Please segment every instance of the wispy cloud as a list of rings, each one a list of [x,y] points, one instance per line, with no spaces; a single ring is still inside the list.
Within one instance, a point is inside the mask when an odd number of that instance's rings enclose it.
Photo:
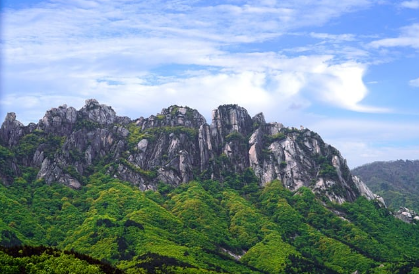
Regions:
[[[387,38],[374,41],[370,43],[371,46],[376,48],[383,47],[410,47],[414,48],[419,49],[419,25],[418,23],[407,26],[406,26],[401,29],[401,33],[398,37],[394,38]]]
[[[404,2],[400,3],[400,6],[404,8],[415,9],[419,9],[419,1],[414,0],[412,1],[402,1]]]
[[[354,41],[355,40],[355,36],[352,34],[337,34],[319,33],[311,32],[310,35],[311,37],[319,39],[323,39],[332,40],[338,42],[350,41]]]
[[[143,113],[150,112],[157,103],[162,106],[183,100],[187,104],[211,108],[227,101],[235,101],[256,110],[265,109],[274,109],[274,102],[290,106],[298,106],[300,110],[309,107],[313,100],[355,111],[379,112],[383,109],[360,105],[368,92],[362,79],[366,66],[351,60],[366,53],[349,47],[331,50],[329,55],[314,53],[292,57],[271,51],[235,52],[233,48],[243,44],[268,40],[281,35],[285,32],[305,26],[322,25],[332,18],[360,9],[366,8],[374,1],[356,0],[311,2],[304,1],[304,5],[298,1],[258,1],[232,2],[220,5],[205,5],[198,1],[161,1],[143,2],[119,0],[115,1],[73,1],[51,0],[27,9],[17,10],[5,10],[4,17],[8,26],[4,32],[5,41],[4,48],[6,69],[4,73],[6,89],[17,91],[4,97],[8,101],[35,95],[40,105],[49,100],[41,98],[70,92],[79,98],[94,97],[111,103],[125,115],[138,113],[138,102],[150,102],[141,107]],[[335,35],[311,32],[312,37],[337,41],[352,41],[355,37],[350,34]],[[204,97],[212,103],[199,103]],[[347,58],[339,61],[344,51]]]
[[[310,106],[312,102],[319,102],[340,108],[363,112],[383,112],[388,110],[360,104],[369,92],[363,82],[363,77],[366,67],[362,64],[351,62],[340,64],[333,64],[333,56],[303,56],[292,58],[273,53],[231,54],[221,53],[206,57],[198,55],[194,57],[187,54],[178,52],[177,58],[189,68],[188,62],[195,65],[191,71],[185,70],[176,76],[161,76],[158,72],[147,72],[145,67],[138,71],[130,71],[125,67],[112,69],[114,59],[104,60],[101,68],[95,69],[76,66],[68,67],[59,64],[40,70],[22,70],[20,74],[8,78],[25,78],[29,86],[39,86],[46,79],[50,79],[47,86],[43,85],[43,89],[50,91],[43,93],[42,97],[49,97],[56,89],[63,93],[70,93],[81,98],[94,97],[119,109],[121,115],[135,116],[153,113],[156,105],[164,107],[174,103],[193,106],[208,113],[215,107],[226,102],[237,103],[256,112],[263,110],[272,116],[280,114],[277,105],[283,106],[281,112],[298,104],[300,111]],[[19,96],[28,97],[32,92],[5,97],[10,101],[19,101]],[[40,98],[39,102],[48,101]]]

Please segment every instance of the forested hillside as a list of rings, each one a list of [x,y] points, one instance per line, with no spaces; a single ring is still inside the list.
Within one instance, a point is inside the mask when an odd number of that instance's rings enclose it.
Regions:
[[[262,188],[257,187],[257,180],[250,171],[240,176],[231,175],[224,183],[210,180],[190,182],[175,188],[162,184],[157,191],[141,191],[127,183],[98,172],[87,178],[85,186],[78,191],[60,184],[45,185],[41,180],[33,180],[34,172],[28,169],[21,178],[17,178],[11,186],[0,186],[0,202],[3,216],[0,221],[1,246],[24,245],[43,245],[79,252],[109,263],[128,273],[225,273],[351,273],[357,270],[363,273],[403,273],[419,271],[419,227],[397,220],[378,204],[361,197],[353,203],[335,204],[327,200],[321,201],[307,188],[301,188],[296,193],[285,189],[280,181],[275,181]],[[4,250],[0,250],[0,273],[20,273],[7,270],[22,264],[22,259],[13,259]],[[65,264],[73,256],[54,255],[55,265]],[[53,264],[46,262],[37,266],[43,270]],[[37,262],[46,260],[47,253]],[[86,264],[79,260],[73,264]]]
[[[353,174],[360,177],[374,193],[378,194],[383,197],[390,208],[397,210],[400,206],[407,207],[418,212],[419,212],[419,160],[410,161],[398,160],[397,161],[381,162],[376,162],[358,167],[352,170]]]

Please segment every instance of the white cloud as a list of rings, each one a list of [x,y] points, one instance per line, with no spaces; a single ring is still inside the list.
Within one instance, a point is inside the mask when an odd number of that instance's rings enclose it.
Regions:
[[[332,56],[317,56],[289,58],[269,53],[270,58],[255,58],[254,54],[240,56],[219,56],[212,61],[215,65],[225,63],[226,67],[219,67],[212,70],[192,71],[195,73],[186,73],[181,77],[164,77],[147,73],[139,74],[124,72],[113,73],[109,70],[89,72],[91,68],[59,68],[57,73],[55,67],[46,70],[25,72],[14,76],[18,80],[23,78],[32,80],[26,85],[39,86],[37,79],[45,79],[42,75],[49,74],[48,89],[51,93],[44,93],[39,89],[37,97],[41,103],[31,107],[27,105],[23,110],[17,103],[23,98],[31,96],[31,92],[6,96],[8,102],[16,101],[14,108],[18,108],[20,112],[27,112],[34,108],[38,108],[48,101],[47,97],[54,97],[53,90],[59,90],[61,94],[72,93],[74,98],[70,98],[68,104],[74,101],[80,102],[88,98],[95,98],[102,102],[113,106],[119,115],[126,115],[133,118],[155,114],[156,110],[173,104],[186,105],[196,108],[205,113],[209,113],[220,104],[236,103],[255,113],[263,111],[270,117],[288,116],[290,111],[301,112],[312,104],[319,101],[330,105],[361,112],[380,112],[385,110],[366,106],[360,104],[367,94],[367,90],[362,81],[365,66],[355,63],[347,63],[328,66],[327,61],[331,60]],[[199,60],[198,64],[208,62]],[[67,103],[64,99],[59,104]],[[44,106],[55,107],[49,104]]]
[[[322,25],[332,18],[359,9],[368,7],[372,1],[361,0],[333,1],[304,1],[304,5],[299,1],[263,2],[257,1],[231,2],[235,4],[205,5],[194,5],[193,1],[187,1],[181,4],[177,1],[155,1],[149,2],[117,1],[87,1],[78,0],[69,2],[63,1],[52,1],[39,4],[34,8],[15,11],[7,10],[4,14],[6,24],[11,27],[5,28],[5,36],[10,40],[18,40],[23,43],[28,38],[35,40],[48,40],[55,43],[57,39],[72,39],[87,38],[95,40],[111,36],[140,35],[144,37],[165,37],[176,36],[222,42],[243,42],[262,41],[280,35],[285,31],[305,26]]]
[[[355,39],[355,36],[352,34],[337,34],[319,33],[311,32],[309,35],[314,38],[321,39],[333,40],[337,42],[352,41],[356,40]]]
[[[404,1],[399,5],[404,8],[417,9],[419,8],[419,1],[415,1],[416,0],[412,1]]]
[[[419,49],[419,24],[416,23],[402,28],[400,36],[396,38],[387,38],[371,42],[370,45],[377,48],[382,47],[410,47]]]
[[[410,79],[409,84],[414,87],[419,87],[419,78],[411,80]]]
[[[310,76],[312,84],[308,88],[318,94],[320,99],[330,104],[350,110],[362,112],[388,112],[388,109],[362,105],[361,102],[367,95],[368,91],[363,81],[363,77],[366,67],[362,64],[351,62],[340,64],[328,66],[324,64],[318,67]]]
[[[74,1],[53,0],[37,4],[34,8],[18,10],[5,10],[4,15],[4,86],[7,93],[3,97],[18,109],[20,98],[36,97],[39,103],[21,111],[26,112],[39,107],[44,111],[44,103],[50,98],[62,98],[80,104],[84,99],[94,97],[121,110],[121,115],[148,115],[155,112],[156,106],[164,107],[174,103],[187,104],[205,109],[213,108],[227,101],[233,101],[256,111],[275,109],[275,105],[281,105],[285,109],[302,110],[319,100],[338,107],[358,111],[382,111],[376,108],[362,106],[361,102],[368,93],[362,79],[366,67],[360,63],[336,60],[335,51],[328,55],[313,55],[290,57],[274,52],[250,52],[235,53],[229,49],[251,42],[262,42],[281,35],[286,31],[312,25],[319,26],[342,14],[369,7],[373,1],[362,0],[322,1],[243,1],[229,1],[230,4],[207,6],[191,1],[108,1],[104,0],[90,1],[80,0]],[[346,41],[354,39],[350,34],[332,35],[321,33],[311,33],[319,38]],[[350,58],[364,54],[342,47]],[[75,94],[71,99],[60,94]]]

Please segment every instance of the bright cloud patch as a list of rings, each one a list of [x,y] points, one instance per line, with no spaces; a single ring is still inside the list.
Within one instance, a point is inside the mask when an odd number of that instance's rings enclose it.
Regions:
[[[419,78],[411,80],[410,79],[409,84],[414,87],[419,87]]]
[[[419,8],[419,1],[403,1],[400,5],[404,8],[417,9]]]
[[[357,111],[380,111],[373,108],[359,105],[368,92],[362,79],[366,65],[348,61],[354,56],[353,50],[345,49],[347,56],[344,61],[338,61],[333,52],[327,55],[316,54],[290,57],[271,50],[240,50],[236,52],[235,48],[245,47],[247,43],[258,43],[279,37],[288,31],[301,27],[322,24],[345,13],[367,8],[371,3],[365,0],[345,1],[305,1],[304,5],[294,1],[269,1],[227,2],[218,4],[171,1],[140,2],[134,1],[79,1],[75,2],[57,1],[39,2],[36,7],[18,10],[6,10],[4,16],[8,26],[4,31],[5,41],[5,88],[16,93],[5,96],[7,100],[22,98],[37,94],[38,101],[43,101],[42,97],[55,96],[60,99],[60,93],[73,94],[81,100],[92,97],[103,100],[122,110],[138,109],[138,105],[148,108],[182,101],[186,104],[216,107],[219,103],[234,102],[256,109],[275,109],[275,103],[291,109],[303,109],[318,101],[342,108]],[[354,35],[310,32],[309,37],[336,42],[354,41]],[[204,97],[208,102],[200,103]]]

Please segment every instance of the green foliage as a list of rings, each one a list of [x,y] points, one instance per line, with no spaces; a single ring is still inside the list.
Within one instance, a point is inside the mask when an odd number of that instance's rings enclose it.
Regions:
[[[0,237],[0,246],[8,247],[17,246],[21,245],[22,243],[14,232],[10,230],[6,230],[6,229],[2,231]]]
[[[130,169],[135,172],[140,174],[148,179],[152,179],[157,177],[157,175],[156,171],[152,170],[144,170],[137,166],[129,162],[128,160],[122,158],[118,160],[122,163],[120,164],[122,164]]]
[[[245,199],[236,192],[232,190],[228,190],[223,192],[221,204],[223,207],[227,209],[227,215],[229,219],[229,227],[228,229],[231,235],[234,240],[238,250],[242,249],[247,250],[259,242],[262,238],[264,234],[263,229],[269,221],[268,219],[254,208],[250,202]]]
[[[286,135],[284,133],[280,132],[277,133],[273,135],[266,135],[267,142],[270,143],[278,141],[282,141],[282,140],[286,139]]]
[[[130,149],[134,149],[140,140],[146,139],[152,141],[156,138],[155,137],[147,132],[142,132],[141,128],[139,127],[134,123],[133,123],[128,126],[129,133],[128,138],[128,146]]]
[[[67,174],[68,174],[72,177],[76,179],[80,182],[84,182],[85,180],[75,168],[74,166],[70,166],[70,165],[65,169]]]
[[[192,120],[193,118],[193,109],[190,108],[186,106],[186,107],[174,105],[174,106],[169,107],[171,108],[170,116],[171,115],[173,119],[178,113],[180,108],[186,108],[186,112],[185,117],[186,115],[187,119]]]
[[[135,149],[136,145],[143,139],[146,139],[152,142],[159,138],[162,135],[167,136],[172,133],[176,134],[178,136],[182,134],[187,136],[188,138],[192,139],[196,138],[198,134],[198,129],[181,126],[170,127],[170,126],[161,127],[149,128],[144,131],[134,123],[133,123],[128,126],[129,133],[128,140],[128,145],[129,149]]]
[[[285,168],[287,166],[287,162],[283,161],[281,161],[280,166],[280,168]]]
[[[80,130],[85,129],[89,131],[91,131],[95,130],[99,128],[101,128],[101,126],[99,123],[86,119],[77,119],[74,130]]]
[[[65,141],[66,137],[62,137],[51,134],[48,134],[44,139],[44,144],[46,145],[43,150],[44,152],[45,157],[50,158],[52,158],[59,148],[61,148]]]
[[[24,247],[10,247],[8,248],[0,247],[0,272],[5,274],[20,273],[75,273],[86,274],[103,273],[113,273],[115,274],[123,272],[107,264],[85,255],[70,251],[61,251],[56,249],[40,246],[41,247],[22,246]]]
[[[42,137],[41,133],[35,132],[37,133],[33,133],[25,135],[19,142],[18,146],[14,147],[14,153],[18,159],[22,159],[26,157],[30,157],[34,155],[35,152],[38,147],[44,140]]]
[[[259,181],[257,177],[256,177],[252,168],[248,168],[241,174],[234,173],[224,174],[226,175],[225,179],[224,186],[227,187],[237,190],[240,194],[250,197],[254,196],[259,190]]]
[[[187,190],[181,193],[174,195],[171,199],[174,203],[171,210],[175,215],[179,217],[186,226],[206,236],[201,240],[210,243],[209,239],[214,244],[222,245],[226,238],[227,222],[224,210],[220,207],[219,202],[213,199],[199,183],[191,183]]]
[[[332,179],[338,180],[338,176],[335,167],[329,164],[324,163],[324,164],[321,165],[321,170],[320,168],[319,176],[327,178]]]
[[[158,120],[163,120],[167,117],[164,115],[157,115],[156,118]]]
[[[84,153],[76,148],[73,148],[69,150],[70,159],[75,162],[79,161],[83,161],[85,157]]]
[[[319,165],[319,171],[318,175],[325,178],[334,180],[338,180],[339,178],[335,167],[331,165],[331,159],[330,157],[326,157],[319,154],[314,155],[314,159],[317,165]]]
[[[287,198],[290,199],[289,193],[282,185],[280,181],[275,181],[265,187],[260,197],[260,203],[261,209],[269,215],[271,220],[277,225],[276,230],[280,231],[283,236],[287,237],[293,237],[299,230],[303,223],[301,217],[296,210],[291,207],[288,203]]]
[[[239,142],[245,142],[246,140],[246,139],[242,134],[237,131],[233,131],[225,137],[225,141],[228,142],[236,141]]]
[[[324,204],[307,188],[301,188],[296,192],[290,192],[277,179],[260,190],[251,168],[240,174],[229,173],[223,183],[211,180],[190,182],[174,188],[160,183],[157,192],[148,191],[142,192],[129,184],[99,172],[85,178],[85,185],[78,191],[59,184],[47,185],[34,181],[36,170],[27,169],[21,178],[16,178],[10,187],[0,186],[0,205],[2,212],[0,219],[0,242],[4,247],[19,244],[55,246],[66,251],[73,250],[110,263],[129,273],[351,273],[357,270],[363,273],[404,273],[417,271],[419,261],[418,228],[395,219],[387,210],[363,198],[342,205]],[[79,265],[89,269],[90,264],[74,255],[57,252],[53,257],[49,252],[30,257],[15,257],[0,251],[0,264],[4,273],[19,273],[21,268],[32,262],[35,270],[41,272],[65,262],[75,274]],[[236,262],[227,252],[243,257]],[[93,265],[95,270],[101,271],[100,267]]]
[[[14,175],[11,166],[14,157],[14,153],[9,149],[0,145],[0,174],[1,174],[7,178],[8,180],[12,179]]]
[[[18,145],[13,148],[12,154],[7,154],[6,157],[16,156],[16,157],[20,162],[24,162],[28,159],[32,158],[36,150],[39,149],[44,152],[44,156],[47,157],[52,158],[53,156],[64,143],[66,137],[62,137],[51,134],[46,134],[42,131],[33,131],[35,132],[26,135],[20,139]],[[0,153],[6,153],[5,151],[1,152]]]
[[[243,262],[269,273],[283,273],[285,269],[287,264],[287,260],[290,255],[298,255],[294,247],[288,244],[283,241],[281,236],[277,232],[273,232],[268,235],[260,242],[254,246],[243,256],[242,260]]]

